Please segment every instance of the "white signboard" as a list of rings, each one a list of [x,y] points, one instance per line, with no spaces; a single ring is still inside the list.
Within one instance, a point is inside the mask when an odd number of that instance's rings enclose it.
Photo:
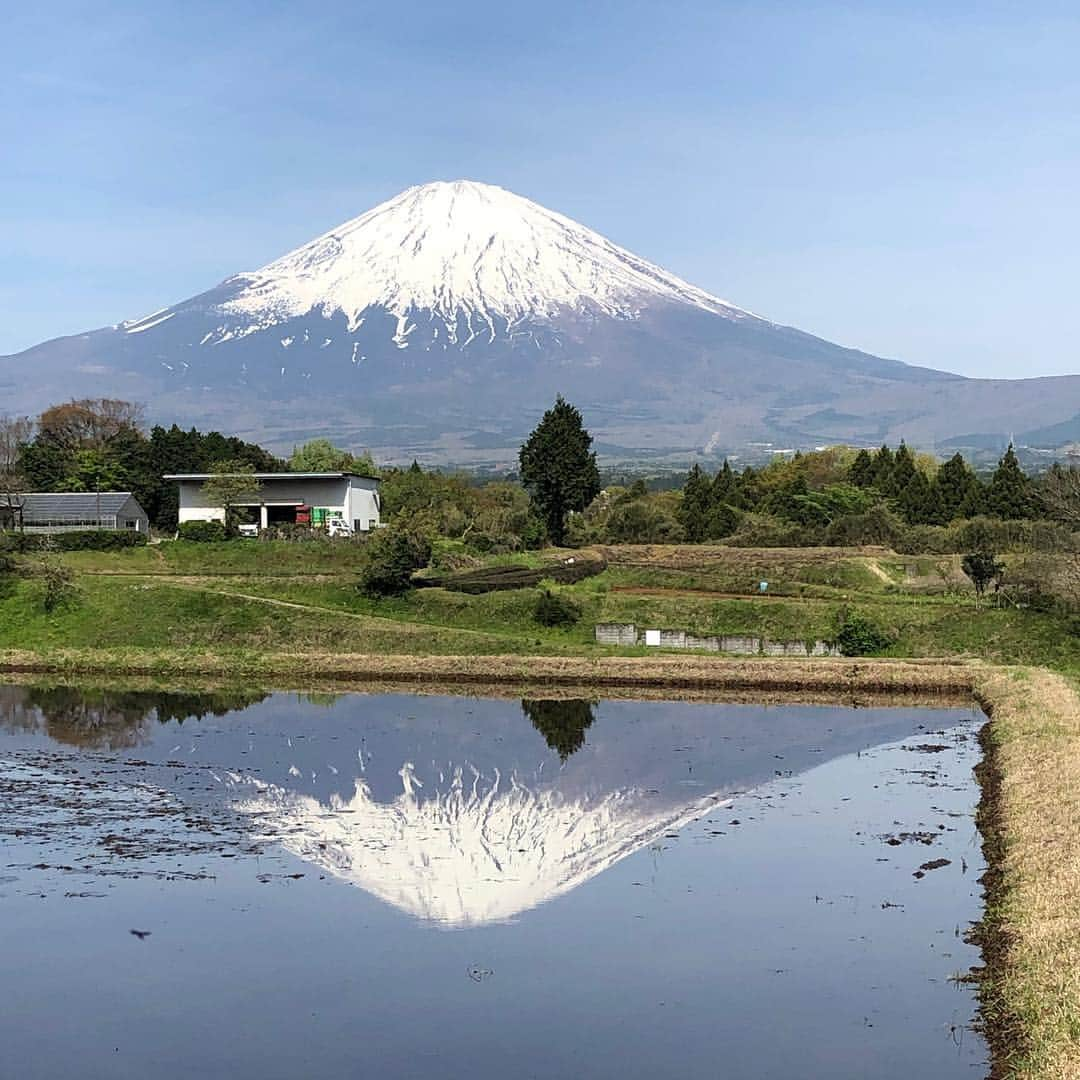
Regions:
[[[646,646],[658,647],[661,643],[661,631],[659,630],[647,629],[645,633],[645,642]]]

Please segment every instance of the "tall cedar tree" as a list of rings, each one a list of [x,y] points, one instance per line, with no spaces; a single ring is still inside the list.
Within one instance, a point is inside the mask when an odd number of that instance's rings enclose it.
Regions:
[[[882,491],[886,491],[891,481],[894,464],[894,456],[887,444],[883,444],[873,457],[874,468],[872,485]]]
[[[852,464],[849,475],[850,482],[859,488],[867,488],[873,486],[875,474],[873,457],[865,448],[860,450]]]
[[[696,463],[690,470],[683,489],[682,500],[678,513],[678,519],[683,528],[686,539],[691,542],[701,542],[708,538],[708,523],[711,506],[711,497],[712,485],[708,475]]]
[[[737,479],[726,457],[722,466],[713,481],[712,490],[712,501],[714,506],[725,504],[733,504],[737,498]]]
[[[1022,471],[1011,443],[1005,454],[1000,460],[991,480],[986,496],[987,508],[992,515],[1005,519],[1018,519],[1031,516],[1034,506],[1030,480]]]
[[[891,474],[882,488],[883,492],[888,495],[899,496],[908,486],[912,482],[917,470],[913,456],[905,443],[901,441],[894,458]]]
[[[595,454],[591,451],[592,437],[584,428],[580,412],[560,395],[521,448],[519,456],[521,480],[533,501],[537,514],[544,522],[551,542],[559,546],[565,541],[566,517],[569,512],[584,510],[601,490]]]
[[[980,486],[977,476],[959,452],[939,467],[935,482],[939,490],[946,521],[950,521],[959,516],[966,503],[976,497]]]

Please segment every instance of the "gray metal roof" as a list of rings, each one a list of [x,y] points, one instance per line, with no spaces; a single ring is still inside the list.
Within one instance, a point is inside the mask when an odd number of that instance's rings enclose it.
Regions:
[[[145,514],[130,492],[87,492],[73,493],[63,492],[59,493],[30,493],[20,496],[23,503],[23,518],[45,519],[75,516],[88,519],[104,516],[112,516],[120,512],[130,500],[140,516]]]

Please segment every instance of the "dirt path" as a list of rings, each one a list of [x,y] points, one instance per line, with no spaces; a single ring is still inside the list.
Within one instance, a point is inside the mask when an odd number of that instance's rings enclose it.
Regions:
[[[386,617],[346,611],[341,609],[268,597],[205,585],[196,580],[169,579],[166,584],[171,587],[181,588],[263,604],[269,606],[352,620],[358,622],[393,628],[407,634],[412,633],[428,632],[433,629],[450,631],[479,638],[512,638],[521,636],[510,633],[495,635],[483,631],[458,627],[448,627],[442,624],[407,622]]]

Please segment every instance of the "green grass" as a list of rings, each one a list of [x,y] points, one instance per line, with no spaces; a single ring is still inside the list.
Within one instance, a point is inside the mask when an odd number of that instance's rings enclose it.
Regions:
[[[44,613],[38,582],[20,582],[0,599],[0,648],[48,651],[63,648],[174,648],[294,650],[341,653],[392,652],[493,654],[560,650],[534,638],[524,639],[499,632],[471,633],[448,625],[412,626],[383,619],[343,618],[334,614],[278,607],[152,579],[132,580],[85,576],[80,582],[78,599],[51,614]]]
[[[571,586],[558,586],[582,608],[581,622],[568,629],[546,629],[533,622],[536,588],[474,595],[424,588],[401,598],[377,601],[363,597],[355,588],[357,548],[351,543],[321,542],[300,544],[239,541],[220,544],[171,543],[114,553],[78,552],[63,557],[78,573],[80,601],[48,617],[41,609],[39,584],[22,580],[0,603],[0,648],[34,649],[94,647],[246,649],[400,653],[571,653],[604,655],[592,638],[597,622],[633,622],[640,628],[676,628],[700,635],[749,635],[776,641],[829,640],[848,609],[871,619],[895,637],[891,657],[974,656],[1005,663],[1032,663],[1080,674],[1080,640],[1060,616],[986,606],[977,611],[970,596],[905,590],[904,582],[932,574],[937,560],[836,552],[801,558],[796,553],[704,551],[698,563],[696,548],[674,548],[661,555],[666,564],[649,568],[621,555],[601,574]],[[487,559],[487,565],[537,564],[552,553],[524,556]],[[766,563],[771,584],[768,598],[754,596],[751,586]],[[301,610],[227,595],[234,592],[306,606]],[[743,592],[744,596],[720,597],[708,593]]]
[[[238,540],[218,543],[201,543],[177,541],[112,552],[85,551],[64,553],[63,560],[76,571],[121,574],[169,574],[192,575],[249,574],[258,576],[279,575],[303,575],[352,571],[358,566],[361,545],[359,541],[326,539],[304,542]]]
[[[598,587],[596,578],[575,585],[559,587],[579,604],[583,613],[579,625],[564,631],[536,626],[531,615],[539,591],[528,589],[473,596],[436,589],[418,590],[401,599],[374,601],[361,596],[351,582],[280,580],[222,582],[221,587],[335,610],[451,629],[467,628],[580,651],[593,649],[593,625],[599,622],[634,622],[638,627],[675,628],[702,635],[752,635],[776,641],[827,640],[834,634],[846,611],[855,611],[875,621],[897,639],[888,655],[918,657],[961,655],[1013,663],[1037,663],[1080,673],[1080,639],[1069,633],[1066,621],[1055,615],[985,606],[977,610],[969,597],[911,597],[900,603],[896,597],[866,594],[846,599],[809,602],[798,599],[725,599],[621,593]]]

